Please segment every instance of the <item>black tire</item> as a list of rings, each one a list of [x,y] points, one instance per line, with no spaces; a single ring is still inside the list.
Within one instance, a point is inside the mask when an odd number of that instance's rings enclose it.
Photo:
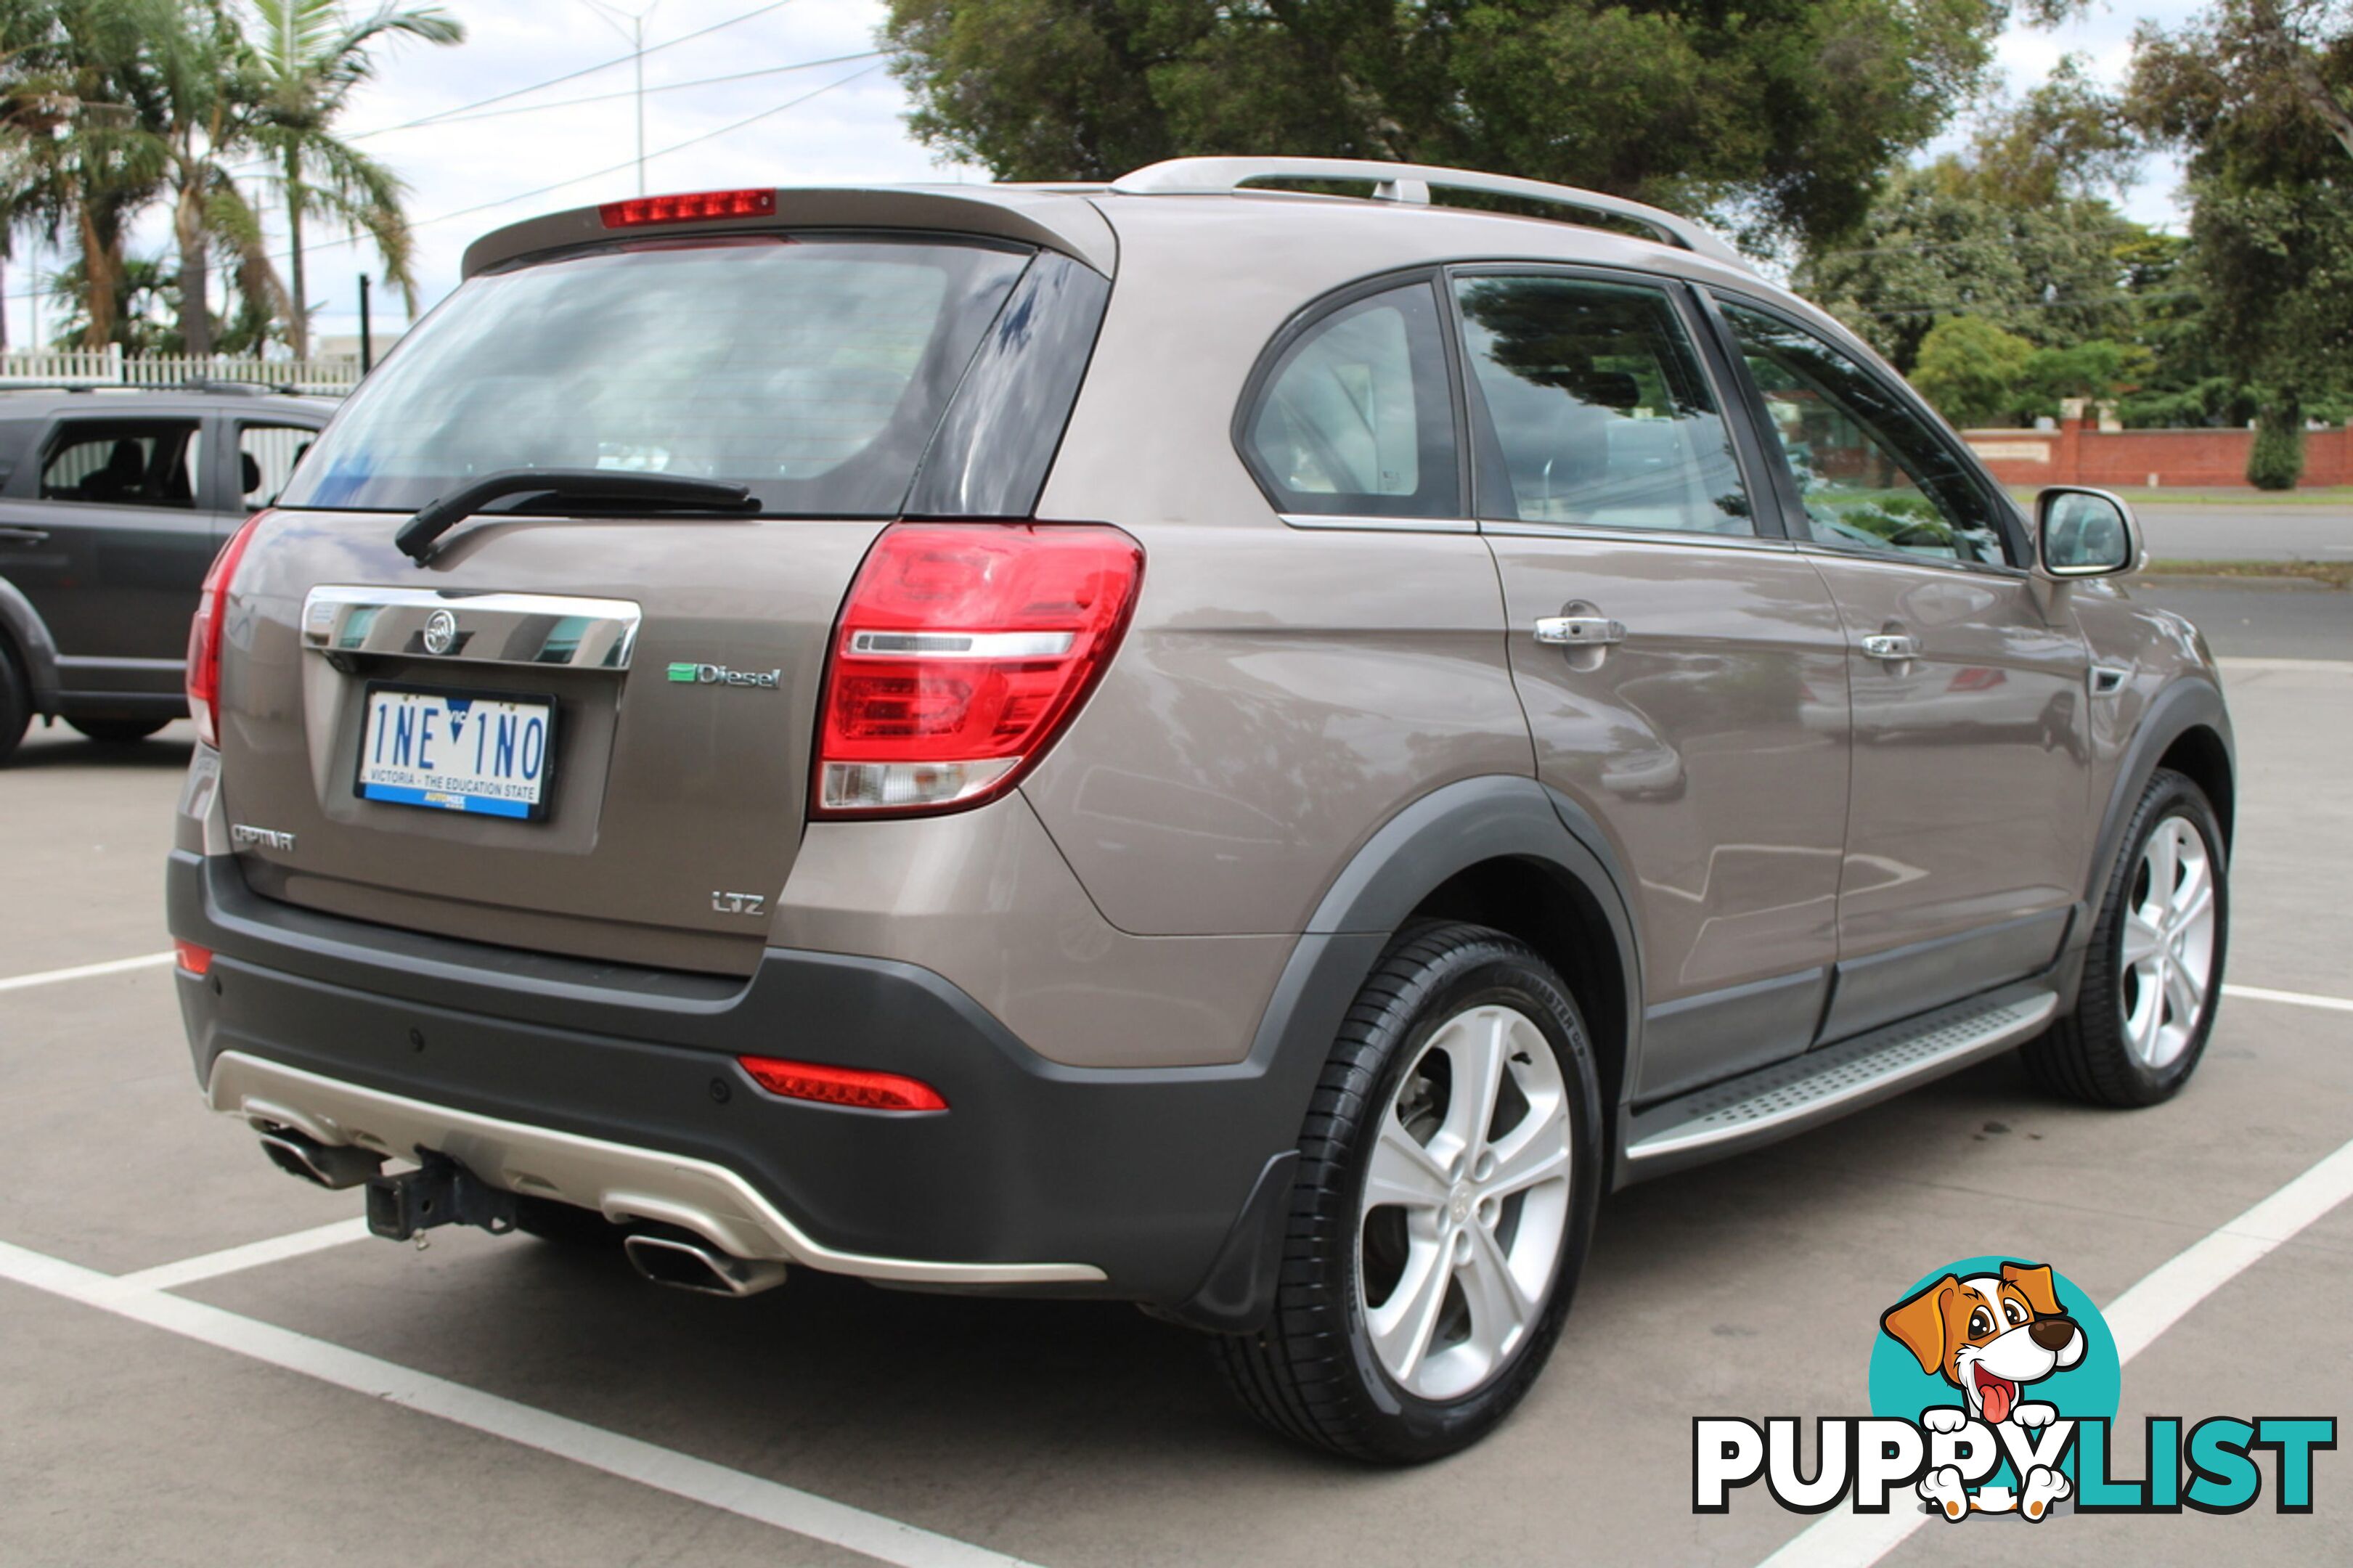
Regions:
[[[32,717],[29,690],[20,668],[5,638],[0,638],[0,766],[7,763],[28,728]]]
[[[106,745],[126,745],[142,742],[163,730],[171,721],[164,719],[132,718],[69,718],[66,721],[74,729],[93,742]]]
[[[624,1227],[615,1225],[596,1211],[562,1202],[527,1195],[517,1195],[516,1229],[536,1238],[572,1248],[591,1251],[617,1251],[626,1234]]]
[[[1601,1180],[1602,1119],[1591,1048],[1575,1002],[1558,975],[1523,942],[1486,927],[1443,923],[1402,932],[1357,995],[1332,1050],[1306,1118],[1276,1300],[1269,1323],[1254,1333],[1219,1337],[1219,1360],[1241,1402],[1263,1423],[1294,1440],[1356,1458],[1399,1465],[1437,1459],[1472,1445],[1509,1415],[1540,1373],[1565,1318],[1590,1239]],[[1535,1321],[1498,1371],[1458,1398],[1433,1403],[1393,1382],[1372,1348],[1360,1296],[1359,1201],[1377,1131],[1402,1080],[1440,1024],[1472,1006],[1507,1005],[1537,1025],[1559,1063],[1572,1153],[1563,1239],[1546,1297],[1537,1298]]]
[[[2048,1033],[2021,1048],[2021,1059],[2031,1077],[2047,1089],[2087,1103],[2125,1109],[2153,1105],[2174,1096],[2193,1073],[2206,1047],[2221,990],[2229,932],[2229,879],[2225,841],[2212,806],[2198,784],[2182,773],[2160,769],[2150,779],[2126,826],[2117,861],[2102,895],[2075,1005]],[[2211,872],[2214,913],[2213,951],[2205,992],[2185,1047],[2163,1067],[2151,1067],[2132,1050],[2126,1030],[2123,949],[2131,907],[2142,882],[2144,851],[2159,826],[2176,819],[2186,821],[2202,840]]]

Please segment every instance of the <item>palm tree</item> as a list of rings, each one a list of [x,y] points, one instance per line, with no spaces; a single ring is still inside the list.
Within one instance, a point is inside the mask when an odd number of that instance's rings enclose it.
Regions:
[[[379,40],[410,37],[442,46],[462,41],[464,26],[436,5],[400,8],[385,0],[362,19],[352,20],[342,0],[249,0],[255,24],[249,36],[263,78],[263,107],[253,135],[279,164],[288,216],[291,253],[290,341],[297,359],[309,357],[303,220],[313,210],[367,235],[383,258],[385,281],[400,290],[412,314],[417,308],[411,237],[402,201],[406,187],[390,170],[334,133],[334,123],[353,90],[375,74],[374,47]]]
[[[161,112],[152,77],[142,67],[147,15],[138,0],[7,0],[0,8],[0,213],[10,230],[28,223],[56,244],[69,228],[81,257],[83,342],[100,348],[115,338],[124,266],[124,238],[132,221],[163,187],[168,150],[152,130]]]
[[[216,337],[210,307],[210,264],[216,249],[234,262],[236,290],[266,319],[283,311],[284,289],[265,250],[260,220],[234,180],[227,163],[250,145],[263,86],[259,66],[217,0],[137,0],[148,44],[141,59],[153,81],[152,98],[157,116],[148,128],[164,148],[179,265],[178,304],[184,353],[199,357],[214,353]]]

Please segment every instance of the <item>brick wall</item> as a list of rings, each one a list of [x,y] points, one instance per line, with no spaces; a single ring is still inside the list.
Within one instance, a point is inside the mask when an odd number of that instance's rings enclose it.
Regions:
[[[2000,480],[2009,485],[2083,484],[2111,488],[2141,487],[2243,486],[2253,432],[2218,428],[2101,431],[2080,418],[2067,418],[2054,431],[1984,429],[1964,431],[1965,438]],[[2353,428],[2306,432],[2302,487],[2353,485]]]

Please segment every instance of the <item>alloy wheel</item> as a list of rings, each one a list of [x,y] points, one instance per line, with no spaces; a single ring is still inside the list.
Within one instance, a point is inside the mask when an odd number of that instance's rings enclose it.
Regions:
[[[2212,979],[2216,944],[2214,865],[2203,836],[2188,817],[2177,815],[2161,819],[2146,840],[2128,900],[2119,962],[2119,998],[2125,1038],[2135,1057],[2152,1069],[2169,1066],[2188,1047],[2199,1025]]]
[[[1357,1296],[1372,1348],[1390,1379],[1409,1393],[1434,1402],[1460,1398],[1485,1384],[1505,1367],[1541,1319],[1562,1249],[1570,1194],[1573,1136],[1562,1068],[1535,1021],[1510,1006],[1482,1005],[1456,1014],[1436,1027],[1400,1079],[1382,1117],[1359,1205]]]

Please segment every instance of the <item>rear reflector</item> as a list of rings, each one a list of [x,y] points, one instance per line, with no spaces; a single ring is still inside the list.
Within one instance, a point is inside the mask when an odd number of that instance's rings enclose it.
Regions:
[[[174,941],[176,968],[192,975],[200,977],[207,974],[214,956],[212,951],[185,941]]]
[[[604,226],[609,229],[693,221],[774,216],[777,206],[774,189],[707,192],[636,198],[601,205],[599,212]]]
[[[893,1074],[755,1057],[741,1057],[738,1063],[766,1090],[780,1097],[882,1110],[913,1111],[945,1110],[948,1105],[936,1090],[919,1080]]]
[[[849,593],[835,637],[823,698],[813,815],[822,817],[900,814],[971,805],[1000,795],[1041,756],[1100,678],[1124,630],[1139,589],[1144,552],[1134,540],[1114,528],[1093,524],[901,523],[881,533]]]
[[[187,702],[203,744],[219,747],[217,718],[225,624],[234,576],[258,524],[269,514],[264,510],[246,521],[220,550],[203,582],[199,601],[191,626],[185,676]]]

